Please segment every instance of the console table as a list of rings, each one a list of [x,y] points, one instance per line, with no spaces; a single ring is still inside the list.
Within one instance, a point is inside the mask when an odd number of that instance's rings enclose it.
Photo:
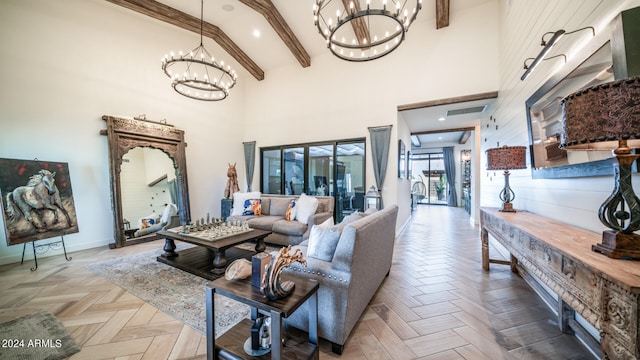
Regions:
[[[481,208],[482,267],[489,271],[489,264],[494,262],[512,264],[512,270],[532,274],[559,296],[558,307],[559,322],[563,331],[570,331],[574,328],[573,311],[577,312],[600,332],[600,344],[605,357],[611,359],[638,359],[640,355],[639,343],[640,261],[611,259],[601,254],[591,251],[591,245],[601,242],[601,234],[579,228],[547,218],[527,212],[505,213],[492,208]],[[512,254],[511,261],[494,261],[489,258],[489,233]]]

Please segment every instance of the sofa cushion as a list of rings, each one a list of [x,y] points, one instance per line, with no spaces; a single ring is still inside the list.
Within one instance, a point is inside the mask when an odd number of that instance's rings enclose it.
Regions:
[[[297,207],[298,207],[295,219],[300,222],[306,224],[308,223],[308,219],[311,215],[315,214],[318,207],[318,199],[314,197],[305,195],[303,192],[300,196],[297,202]]]
[[[253,217],[247,220],[248,223],[251,228],[269,231],[272,231],[273,225],[274,223],[283,219],[283,216],[264,215],[259,217]]]
[[[261,211],[262,215],[270,215],[270,209],[271,199],[267,197],[263,197],[261,200]]]
[[[307,228],[306,224],[303,224],[297,221],[280,220],[273,223],[272,231],[276,233],[293,236],[302,236],[305,232]]]
[[[250,199],[261,199],[261,192],[237,192],[233,194],[233,207],[230,216],[237,215],[242,215],[244,210],[244,204],[245,200]]]
[[[331,261],[335,252],[340,236],[340,232],[337,228],[333,227],[333,218],[326,219],[326,221],[319,225],[314,225],[311,229],[308,241],[308,249],[307,256],[326,261]]]
[[[269,214],[271,215],[275,215],[284,216],[291,201],[291,198],[287,197],[271,197],[270,199],[271,201]]]

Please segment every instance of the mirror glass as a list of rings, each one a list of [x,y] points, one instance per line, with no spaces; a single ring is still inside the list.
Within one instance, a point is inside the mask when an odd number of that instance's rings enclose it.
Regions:
[[[531,146],[531,163],[535,175],[537,171],[542,171],[556,168],[564,170],[575,168],[575,165],[600,161],[612,156],[609,151],[566,151],[559,148],[562,125],[562,110],[561,101],[565,96],[586,88],[602,83],[614,80],[612,53],[610,43],[608,41],[565,77],[554,84],[548,91],[544,91],[545,87],[549,87],[548,83],[535,93],[527,102],[527,112]],[[578,176],[583,175],[576,172],[564,171],[563,176]]]
[[[123,157],[120,176],[121,186],[122,212],[126,239],[147,235],[137,231],[159,222],[165,208],[170,204],[177,204],[176,170],[170,157],[162,150],[149,147],[137,147],[128,151]]]

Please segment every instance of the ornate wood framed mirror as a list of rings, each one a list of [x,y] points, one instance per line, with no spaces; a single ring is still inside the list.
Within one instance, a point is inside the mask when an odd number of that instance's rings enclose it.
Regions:
[[[177,129],[172,125],[139,118],[132,119],[105,115],[101,118],[106,122],[107,129],[99,131],[101,135],[106,135],[108,140],[110,176],[110,182],[114,220],[114,243],[110,244],[110,248],[116,248],[157,239],[154,233],[138,237],[131,237],[135,228],[139,215],[147,215],[141,211],[157,213],[153,206],[160,206],[160,211],[171,202],[176,205],[181,224],[190,222],[190,210],[187,181],[187,174],[185,150],[184,131]],[[146,151],[147,164],[136,164],[137,173],[153,173],[153,166],[162,162],[172,164],[175,174],[175,179],[171,171],[162,170],[163,176],[143,179],[138,180],[144,182],[149,189],[142,189],[148,193],[132,203],[153,208],[134,212],[131,208],[128,215],[126,207],[127,201],[123,201],[123,188],[127,188],[131,177],[122,173],[125,164],[131,161],[133,149]],[[167,178],[171,181],[172,191],[161,189],[150,189],[161,182],[168,183]],[[163,195],[158,196],[159,204],[148,203],[156,199],[156,195],[161,192],[171,192],[171,200],[160,199]],[[131,220],[134,225],[124,217],[136,214]],[[169,159],[162,160],[163,156]],[[123,177],[126,181],[123,185]]]

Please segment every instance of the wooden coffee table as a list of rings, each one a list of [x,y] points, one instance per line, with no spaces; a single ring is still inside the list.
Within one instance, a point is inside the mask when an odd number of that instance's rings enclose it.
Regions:
[[[215,280],[223,274],[228,263],[238,258],[247,258],[254,254],[254,252],[235,248],[234,246],[251,241],[256,241],[255,252],[262,252],[266,249],[264,238],[272,232],[256,229],[250,231],[215,240],[211,240],[188,234],[179,233],[174,231],[159,231],[157,234],[165,239],[164,254],[157,257],[158,261],[210,280]],[[198,246],[177,252],[175,242],[176,240],[198,245]]]

